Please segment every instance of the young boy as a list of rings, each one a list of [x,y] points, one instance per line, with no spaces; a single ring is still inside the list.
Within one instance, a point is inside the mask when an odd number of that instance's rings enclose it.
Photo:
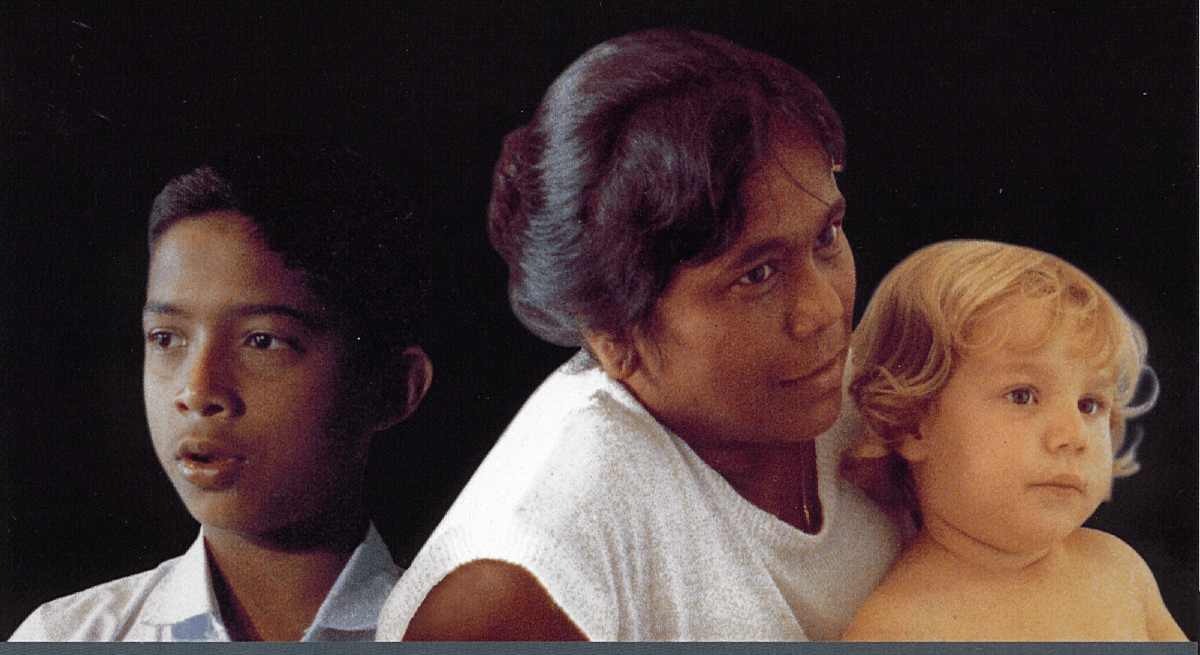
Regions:
[[[145,309],[144,397],[151,436],[159,460],[192,516],[201,524],[200,535],[188,552],[151,570],[41,605],[17,630],[11,639],[88,641],[373,640],[378,611],[401,573],[363,509],[362,486],[372,436],[408,416],[418,406],[431,381],[431,363],[416,341],[428,276],[423,252],[416,246],[414,221],[396,191],[353,153],[335,146],[274,139],[230,154],[171,181],[153,202],[149,232],[151,257]]]
[[[1129,406],[1144,368],[1146,348],[1143,332],[1091,278],[1056,257],[1026,248],[983,241],[951,241],[923,248],[896,267],[881,283],[853,337],[851,393],[868,429],[857,455],[866,458],[892,457],[920,527],[914,542],[899,558],[886,579],[858,611],[844,638],[854,640],[954,641],[1183,640],[1184,635],[1166,610],[1149,569],[1132,549],[1116,537],[1080,526],[1110,494],[1112,478],[1137,471],[1132,447],[1121,453],[1126,419],[1146,411],[1153,400],[1137,407]]]

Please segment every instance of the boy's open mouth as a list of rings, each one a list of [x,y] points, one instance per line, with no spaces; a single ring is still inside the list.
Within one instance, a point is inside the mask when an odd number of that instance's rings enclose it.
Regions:
[[[190,461],[201,463],[209,463],[223,459],[229,459],[226,457],[214,455],[190,454],[184,454],[183,457]]]
[[[226,447],[213,441],[188,439],[181,443],[176,452],[176,469],[180,476],[193,485],[208,490],[219,490],[231,486],[237,479],[244,463],[244,459]]]

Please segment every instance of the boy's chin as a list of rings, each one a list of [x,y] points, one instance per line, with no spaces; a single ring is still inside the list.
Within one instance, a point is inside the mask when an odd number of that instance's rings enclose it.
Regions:
[[[191,516],[204,527],[206,533],[211,535],[219,533],[236,536],[243,540],[276,550],[344,549],[347,545],[356,546],[365,535],[368,523],[366,515],[347,512],[345,516],[313,515],[306,516],[276,515],[260,508],[224,507],[208,498],[205,502],[185,503]]]

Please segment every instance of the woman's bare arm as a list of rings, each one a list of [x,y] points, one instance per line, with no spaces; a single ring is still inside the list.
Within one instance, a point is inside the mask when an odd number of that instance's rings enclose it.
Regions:
[[[536,578],[524,568],[510,563],[493,560],[476,560],[458,567],[431,590],[411,620],[404,637],[405,641],[584,641],[586,637],[549,595]]]

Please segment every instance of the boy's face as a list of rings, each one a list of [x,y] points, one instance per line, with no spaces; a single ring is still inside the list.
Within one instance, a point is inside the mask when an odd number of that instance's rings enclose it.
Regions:
[[[1096,368],[1093,358],[1079,354],[1079,336],[1069,329],[1062,330],[1043,346],[1032,350],[1027,346],[1046,328],[1047,311],[1018,305],[993,317],[1013,326],[1007,343],[966,354],[919,429],[919,439],[908,437],[901,451],[910,461],[923,516],[930,529],[961,536],[1006,553],[1031,553],[1047,548],[1079,527],[1109,495],[1113,472],[1110,420],[1116,385],[1111,373]]]
[[[322,305],[303,281],[302,273],[285,267],[281,256],[268,250],[247,218],[234,212],[217,212],[182,219],[160,237],[152,254],[143,322],[145,338],[144,395],[149,426],[158,458],[191,514],[204,525],[257,536],[357,511],[358,494],[371,431],[349,428],[342,405],[345,347],[340,333],[330,327]]]

